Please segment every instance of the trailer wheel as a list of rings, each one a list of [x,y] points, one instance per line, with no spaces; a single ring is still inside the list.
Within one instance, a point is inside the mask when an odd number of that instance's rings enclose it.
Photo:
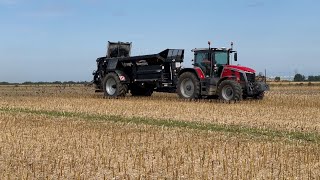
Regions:
[[[239,83],[236,82],[232,80],[225,80],[221,82],[218,88],[219,99],[226,101],[232,101],[230,100],[239,101],[242,99],[242,89]]]
[[[121,83],[119,78],[117,74],[113,73],[109,73],[104,77],[103,81],[103,85],[104,95],[106,97],[112,97],[125,96],[125,95],[127,92],[127,85]]]
[[[194,73],[190,72],[186,72],[182,74],[181,74],[179,78],[177,88],[177,92],[180,98],[187,99],[196,99],[200,98],[200,82],[196,75]]]

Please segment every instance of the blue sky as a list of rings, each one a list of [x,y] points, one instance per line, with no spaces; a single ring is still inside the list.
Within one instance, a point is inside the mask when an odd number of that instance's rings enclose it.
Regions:
[[[0,81],[20,82],[29,81],[79,81],[92,79],[91,72],[96,69],[95,58],[105,55],[107,41],[128,41],[133,42],[132,55],[157,53],[166,48],[186,48],[184,66],[190,66],[193,54],[190,50],[196,47],[207,47],[208,39],[217,47],[228,47],[231,41],[235,42],[235,47],[238,51],[238,63],[255,69],[260,73],[266,68],[270,75],[291,76],[296,72],[306,75],[320,75],[320,69],[320,10],[320,0],[230,0],[226,1],[218,0],[199,0],[195,1],[187,0],[182,1],[164,0],[159,1],[143,0],[53,0],[0,0]]]

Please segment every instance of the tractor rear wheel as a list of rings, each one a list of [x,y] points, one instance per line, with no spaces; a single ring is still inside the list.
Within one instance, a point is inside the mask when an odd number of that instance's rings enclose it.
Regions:
[[[232,80],[225,80],[221,82],[218,88],[219,99],[226,101],[240,101],[242,98],[242,89],[239,83],[236,82]]]
[[[112,97],[125,96],[126,93],[128,88],[126,84],[122,84],[117,74],[113,73],[109,73],[104,77],[103,82],[103,86],[104,96],[107,97]]]
[[[196,99],[200,98],[200,82],[196,75],[194,73],[190,72],[186,72],[182,74],[181,74],[179,78],[177,88],[177,92],[180,98],[187,99]]]

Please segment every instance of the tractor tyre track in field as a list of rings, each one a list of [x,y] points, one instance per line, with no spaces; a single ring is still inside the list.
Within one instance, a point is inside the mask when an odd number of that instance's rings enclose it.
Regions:
[[[227,133],[231,135],[242,135],[247,136],[252,138],[256,138],[260,137],[272,140],[276,138],[283,138],[289,140],[297,140],[316,143],[320,143],[320,134],[316,132],[306,132],[278,130],[268,129],[249,127],[237,125],[228,125],[209,123],[203,123],[186,121],[172,120],[168,119],[166,120],[162,120],[150,118],[140,117],[125,117],[113,115],[103,115],[82,113],[72,112],[50,111],[46,110],[35,110],[24,108],[19,108],[1,107],[0,111],[4,112],[13,113],[24,113],[36,115],[43,115],[55,117],[77,118],[85,120],[119,123],[135,124],[140,125],[148,125],[161,127],[174,128],[183,128],[191,130],[195,130],[217,132]]]

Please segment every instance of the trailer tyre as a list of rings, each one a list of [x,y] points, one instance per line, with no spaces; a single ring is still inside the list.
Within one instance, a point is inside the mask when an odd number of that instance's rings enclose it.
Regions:
[[[196,99],[200,98],[200,82],[196,75],[194,73],[190,72],[186,72],[182,74],[181,74],[179,78],[177,88],[177,92],[180,98],[187,99]]]
[[[103,81],[103,85],[104,95],[106,97],[114,97],[125,96],[126,92],[127,94],[127,89],[128,89],[126,84],[122,84],[117,74],[115,73],[109,73],[104,77]]]
[[[239,83],[236,82],[232,80],[225,80],[221,82],[218,88],[219,99],[223,100],[224,101],[238,101],[242,100],[242,89]]]

